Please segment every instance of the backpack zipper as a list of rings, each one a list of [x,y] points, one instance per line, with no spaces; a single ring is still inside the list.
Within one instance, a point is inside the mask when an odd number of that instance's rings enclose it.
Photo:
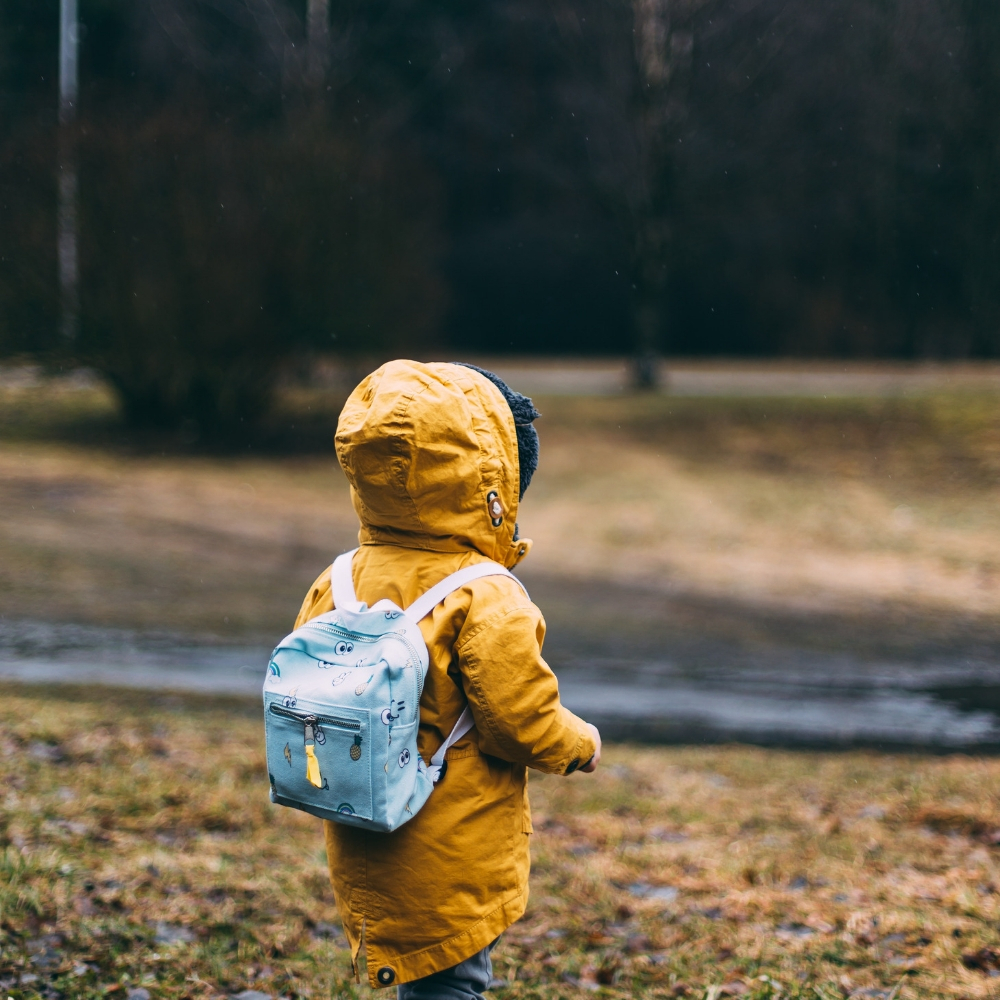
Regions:
[[[373,642],[386,638],[394,639],[401,642],[407,649],[411,656],[412,664],[420,676],[420,687],[423,683],[423,677],[420,665],[420,657],[416,649],[402,632],[387,632],[377,636],[354,632],[348,630],[330,623],[310,622],[302,626],[303,629],[311,628],[355,639]]]
[[[354,632],[331,623],[317,622],[314,621],[305,623],[301,628],[304,629],[318,629],[322,631],[332,632],[336,634],[355,639],[364,640],[370,642],[377,642],[379,639],[389,635],[395,635],[398,633],[385,633],[382,635],[376,635]]]
[[[305,726],[314,726],[317,722],[355,731],[360,731],[362,723],[353,720],[307,712],[297,712],[272,703],[269,710],[273,714],[293,719],[301,723]]]

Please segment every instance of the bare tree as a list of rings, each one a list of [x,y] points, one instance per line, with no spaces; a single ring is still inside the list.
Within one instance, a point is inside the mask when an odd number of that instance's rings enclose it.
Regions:
[[[636,348],[632,380],[637,388],[654,388],[659,382],[658,348],[664,321],[664,299],[667,286],[671,236],[670,197],[662,188],[669,183],[672,140],[676,141],[675,129],[684,118],[693,42],[692,18],[704,0],[634,0],[634,47],[639,76],[638,96],[632,118],[637,159],[629,206],[633,239],[634,314]]]
[[[330,40],[329,17],[329,0],[308,0],[307,15],[307,75],[310,82],[315,85],[322,81],[329,67],[329,44]]]
[[[63,340],[69,344],[76,340],[79,326],[78,245],[77,232],[77,169],[74,126],[77,108],[78,86],[78,26],[77,0],[60,0],[59,99],[59,136],[57,249],[62,310],[61,329]]]

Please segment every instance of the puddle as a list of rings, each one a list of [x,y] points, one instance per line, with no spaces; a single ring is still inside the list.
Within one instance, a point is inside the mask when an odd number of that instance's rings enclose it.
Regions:
[[[602,586],[603,615],[593,616],[592,586],[532,580],[532,592],[543,607],[552,606],[545,655],[559,676],[563,699],[570,708],[597,724],[607,738],[676,743],[741,741],[762,745],[1000,751],[1000,643],[994,643],[988,629],[971,646],[938,634],[922,646],[908,630],[903,640],[862,634],[858,626],[825,622],[811,630],[801,620],[787,628],[774,618],[769,624],[753,609],[679,609],[674,598],[661,598],[664,604],[631,602],[628,592]],[[239,646],[185,636],[70,625],[0,621],[0,678],[36,683],[78,683],[259,697],[271,645],[250,642]],[[838,648],[842,636],[849,635],[854,648]]]
[[[749,670],[727,683],[722,677],[691,683],[667,668],[657,677],[654,664],[644,664],[643,676],[656,678],[655,684],[630,683],[627,670],[619,683],[598,682],[572,670],[560,671],[563,699],[569,707],[596,724],[608,738],[685,743],[738,741],[766,745],[825,747],[873,746],[887,749],[904,748],[1000,750],[1000,714],[970,699],[968,706],[957,706],[931,686],[922,689],[888,683],[877,688],[869,686],[850,689],[841,685],[803,684],[794,676],[783,678],[771,671],[758,675]],[[965,688],[982,693],[986,704],[1000,696],[1000,664],[987,668],[997,683]]]

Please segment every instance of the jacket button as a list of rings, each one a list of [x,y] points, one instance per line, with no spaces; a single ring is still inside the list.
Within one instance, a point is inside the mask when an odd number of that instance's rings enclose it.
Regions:
[[[379,969],[376,975],[377,980],[381,985],[386,986],[391,985],[395,978],[395,972],[391,967],[385,966]]]
[[[492,491],[487,494],[487,507],[491,522],[494,527],[499,527],[503,522],[505,512],[502,504],[496,491]]]

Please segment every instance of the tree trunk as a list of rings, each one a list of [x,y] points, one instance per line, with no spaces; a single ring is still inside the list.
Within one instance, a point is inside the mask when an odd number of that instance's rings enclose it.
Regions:
[[[329,67],[329,0],[308,0],[307,13],[307,43],[308,47],[307,76],[310,83],[315,86],[322,82]]]
[[[64,343],[71,344],[77,339],[79,323],[78,247],[77,226],[77,164],[74,129],[78,88],[78,31],[77,0],[60,0],[59,103],[59,138],[57,248],[61,301],[61,331]]]

